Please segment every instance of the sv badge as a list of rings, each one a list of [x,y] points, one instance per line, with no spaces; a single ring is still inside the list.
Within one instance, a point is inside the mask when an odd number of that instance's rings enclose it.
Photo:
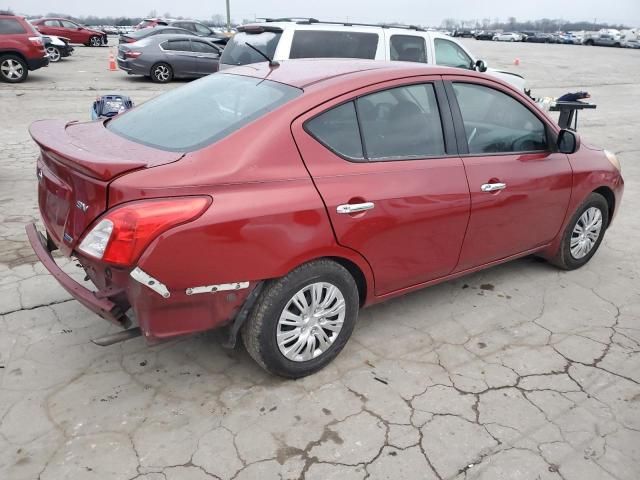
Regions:
[[[76,207],[84,212],[88,211],[89,205],[79,200],[77,200],[76,203]]]

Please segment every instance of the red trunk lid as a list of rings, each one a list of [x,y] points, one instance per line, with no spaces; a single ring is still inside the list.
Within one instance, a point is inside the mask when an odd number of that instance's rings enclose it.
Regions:
[[[33,123],[30,128],[31,135],[42,151],[38,162],[38,196],[41,215],[49,234],[64,255],[70,255],[88,225],[106,210],[108,202],[108,185],[114,178],[131,171],[171,163],[181,158],[183,154],[179,152],[166,152],[132,142],[107,130],[102,122],[78,123],[67,123],[57,120],[44,120]]]

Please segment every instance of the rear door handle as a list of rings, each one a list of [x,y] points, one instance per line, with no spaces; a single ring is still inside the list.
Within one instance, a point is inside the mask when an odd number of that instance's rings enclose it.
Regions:
[[[364,202],[366,203],[350,204],[343,204],[337,206],[337,213],[342,214],[348,214],[360,212],[370,210],[375,206],[373,202]]]
[[[506,183],[486,183],[488,184],[483,184],[481,187],[481,191],[484,192],[492,192],[505,189],[507,187]]]

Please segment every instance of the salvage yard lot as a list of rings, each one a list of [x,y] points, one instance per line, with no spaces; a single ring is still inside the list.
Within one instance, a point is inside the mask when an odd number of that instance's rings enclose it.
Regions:
[[[161,85],[107,70],[108,49],[79,47],[71,58],[31,74],[27,82],[18,86],[0,85],[0,460],[0,479],[273,479],[439,479],[640,479],[640,171],[639,158],[640,51],[580,46],[462,41],[493,67],[509,68],[524,75],[536,96],[558,96],[569,91],[588,90],[599,108],[579,114],[579,128],[584,140],[614,150],[621,162],[626,185],[622,207],[595,258],[580,271],[562,272],[535,258],[526,258],[364,310],[352,338],[338,358],[323,371],[299,381],[280,380],[262,371],[242,349],[224,351],[219,334],[209,333],[149,347],[139,338],[107,348],[95,346],[89,340],[116,330],[72,300],[36,260],[27,243],[24,225],[38,219],[35,168],[36,149],[28,136],[27,126],[37,118],[89,119],[91,103],[98,94],[125,92],[138,104],[184,82]],[[83,277],[71,261],[62,261],[67,271]]]

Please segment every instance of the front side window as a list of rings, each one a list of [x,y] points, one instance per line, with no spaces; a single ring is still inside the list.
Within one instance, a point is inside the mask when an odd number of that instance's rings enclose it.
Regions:
[[[313,118],[305,124],[305,129],[320,142],[331,150],[350,159],[357,160],[362,160],[364,158],[354,102],[352,101],[331,109]]]
[[[197,150],[209,145],[227,136],[269,112],[281,106],[301,94],[301,90],[287,85],[259,78],[217,73],[165,93],[107,122],[107,128],[113,132],[132,141],[167,151],[187,152]]]
[[[413,35],[392,35],[390,39],[390,60],[427,63],[426,47],[424,38]]]
[[[507,94],[491,88],[475,84],[461,83],[454,83],[453,87],[462,116],[470,154],[510,152],[543,151],[548,149],[545,126],[541,120],[521,103]]]
[[[61,23],[64,28],[75,29],[79,28],[79,25],[76,24],[70,21],[64,20],[62,20]]]
[[[339,31],[299,30],[294,32],[289,58],[293,59],[298,58],[347,58],[374,59],[378,45],[379,35],[376,33],[370,33]]]
[[[193,24],[194,27],[196,32],[202,35],[211,35],[212,31],[207,27],[203,25],[197,23]]]
[[[191,44],[189,40],[171,40],[162,44],[162,48],[165,50],[176,51],[187,52],[191,51]]]
[[[18,34],[27,33],[25,28],[23,26],[18,20],[10,18],[0,19],[0,34]]]
[[[209,54],[216,54],[219,52],[216,48],[209,44],[201,41],[192,41],[192,48],[194,52],[204,53]]]
[[[435,48],[436,64],[444,66],[469,69],[474,69],[472,60],[466,52],[457,44],[449,40],[438,38],[434,38]]]
[[[51,27],[60,27],[60,25],[59,21],[55,20],[46,20],[42,23],[46,26]]]
[[[268,57],[273,59],[282,31],[262,31],[258,33],[240,32],[234,35],[228,42],[222,53],[221,62],[228,65],[243,65],[264,62],[265,58],[245,44],[248,43],[265,53]]]

